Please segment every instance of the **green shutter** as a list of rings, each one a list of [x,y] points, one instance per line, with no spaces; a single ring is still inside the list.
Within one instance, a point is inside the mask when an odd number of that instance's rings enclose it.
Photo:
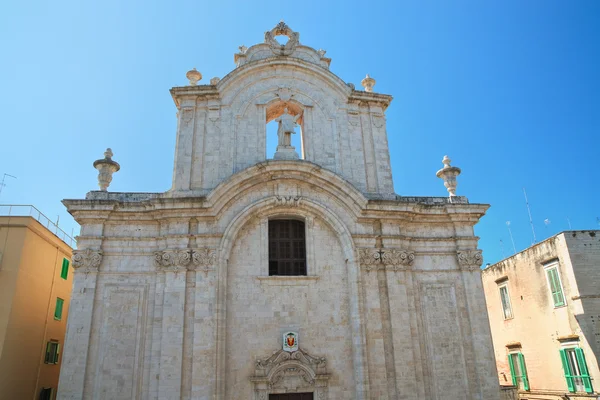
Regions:
[[[62,316],[62,312],[64,301],[63,299],[57,297],[56,302],[54,317],[57,320],[61,320]]]
[[[575,387],[572,375],[568,361],[566,351],[565,349],[560,349],[560,355],[564,372],[566,381],[567,381],[568,390],[571,392],[575,392]]]
[[[575,348],[575,352],[581,375],[582,380],[584,384],[585,390],[588,393],[592,393],[593,391],[589,374],[584,354],[582,348]]]
[[[550,287],[553,299],[554,305],[556,307],[561,306],[565,304],[559,277],[558,274],[558,268],[554,267],[547,270],[548,279],[550,283]]]
[[[511,354],[509,354],[508,357],[509,366],[511,375],[512,381],[513,386],[517,386],[517,379],[515,373],[515,368]]]
[[[47,342],[47,344],[45,356],[44,362],[46,363],[50,363],[50,350],[51,342]]]
[[[68,276],[69,260],[65,258],[63,260],[61,272],[61,278],[66,280]]]
[[[518,353],[518,358],[521,372],[522,376],[521,375],[523,382],[524,390],[529,391],[530,389],[527,375],[527,371],[525,366],[524,357],[522,353]]]
[[[54,356],[54,363],[57,364],[59,359],[59,356],[60,344],[57,343],[56,346],[56,348]]]

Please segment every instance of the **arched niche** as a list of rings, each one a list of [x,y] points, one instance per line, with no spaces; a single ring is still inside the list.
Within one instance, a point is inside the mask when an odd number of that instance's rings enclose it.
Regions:
[[[328,383],[329,377],[325,358],[312,356],[301,349],[291,353],[280,350],[276,352],[268,358],[256,360],[255,364],[254,375],[249,378],[253,385],[254,400],[267,400],[269,394],[286,393],[314,393],[314,400],[328,400]]]
[[[287,150],[297,154],[294,156],[305,160],[305,146],[304,148],[305,138],[304,136],[305,128],[303,124],[304,118],[304,106],[300,103],[291,99],[283,100],[279,97],[266,104],[265,110],[265,123],[267,126],[266,133],[267,159],[276,158],[280,150],[279,144],[279,139],[277,135],[277,130],[280,124],[276,121],[286,113],[296,120],[295,132],[289,139],[293,149]],[[269,148],[269,142],[277,145],[275,155]],[[294,146],[295,141],[298,145]],[[294,159],[293,155],[290,159]]]

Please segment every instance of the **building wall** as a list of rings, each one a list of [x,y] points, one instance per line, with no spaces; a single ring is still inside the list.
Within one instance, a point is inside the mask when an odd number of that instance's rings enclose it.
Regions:
[[[61,356],[58,365],[43,363],[48,340],[57,340],[60,344],[62,353],[68,312],[68,308],[72,279],[72,269],[66,281],[60,277],[63,258],[71,259],[71,249],[35,220],[28,217],[10,217],[10,228],[2,228],[3,234],[7,234],[15,246],[8,249],[8,258],[3,259],[1,274],[11,271],[17,277],[12,282],[13,286],[12,299],[10,299],[10,314],[6,323],[6,329],[0,361],[0,388],[7,398],[36,398],[43,387],[51,387],[56,391],[58,385]],[[60,322],[54,319],[55,306],[57,297],[64,299],[63,313]],[[8,222],[8,218],[3,217],[1,222]],[[3,275],[0,280],[5,284]]]
[[[531,390],[568,392],[559,352],[561,344],[557,339],[577,334],[580,338],[579,345],[584,351],[591,376],[595,379],[599,378],[597,359],[590,344],[596,342],[596,336],[594,330],[598,313],[597,308],[589,314],[584,312],[584,300],[596,301],[598,289],[588,283],[596,279],[598,268],[594,268],[593,251],[588,255],[583,255],[588,248],[597,246],[597,240],[586,232],[566,232],[553,237],[507,259],[485,269],[482,275],[500,381],[500,385],[512,385],[507,357],[508,351],[507,345],[520,343],[525,360]],[[566,302],[565,306],[555,308],[543,264],[558,258],[560,277]],[[513,318],[505,320],[500,299],[499,279],[503,285],[507,281],[513,314]],[[594,294],[588,299],[581,299],[581,286],[587,287],[588,293]],[[585,328],[579,321],[590,321]],[[594,389],[597,390],[597,381],[593,381]]]

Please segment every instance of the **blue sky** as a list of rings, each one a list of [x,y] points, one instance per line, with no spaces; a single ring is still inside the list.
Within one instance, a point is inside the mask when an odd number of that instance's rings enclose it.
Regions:
[[[446,196],[445,188],[435,174],[445,153],[463,170],[457,192],[471,201],[493,205],[476,229],[486,262],[493,263],[513,252],[505,221],[510,220],[517,251],[530,246],[533,240],[522,188],[527,190],[538,241],[568,228],[568,217],[573,229],[600,229],[600,189],[598,183],[600,112],[600,1],[393,1],[387,2],[315,1],[291,2],[109,1],[97,2],[63,1],[2,2],[0,15],[0,172],[18,176],[17,180],[8,179],[0,197],[0,203],[34,204],[51,218],[59,217],[64,231],[79,230],[60,202],[62,198],[83,198],[88,191],[96,189],[96,174],[91,164],[110,146],[122,168],[114,177],[110,190],[160,192],[170,188],[175,139],[176,111],[168,89],[186,84],[185,73],[194,66],[205,76],[202,82],[225,75],[234,67],[233,56],[239,46],[262,42],[265,32],[282,19],[300,34],[301,43],[326,50],[334,73],[359,87],[366,72],[377,80],[375,91],[395,96],[387,111],[388,131],[396,193],[403,195]]]

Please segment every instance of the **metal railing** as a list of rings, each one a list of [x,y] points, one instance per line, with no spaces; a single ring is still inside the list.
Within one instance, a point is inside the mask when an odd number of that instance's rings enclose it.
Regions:
[[[75,248],[76,241],[56,224],[58,223],[53,222],[45,215],[35,207],[32,205],[17,205],[7,204],[1,205],[0,203],[0,216],[20,217],[27,216],[31,217],[35,219],[61,240],[72,248]]]

